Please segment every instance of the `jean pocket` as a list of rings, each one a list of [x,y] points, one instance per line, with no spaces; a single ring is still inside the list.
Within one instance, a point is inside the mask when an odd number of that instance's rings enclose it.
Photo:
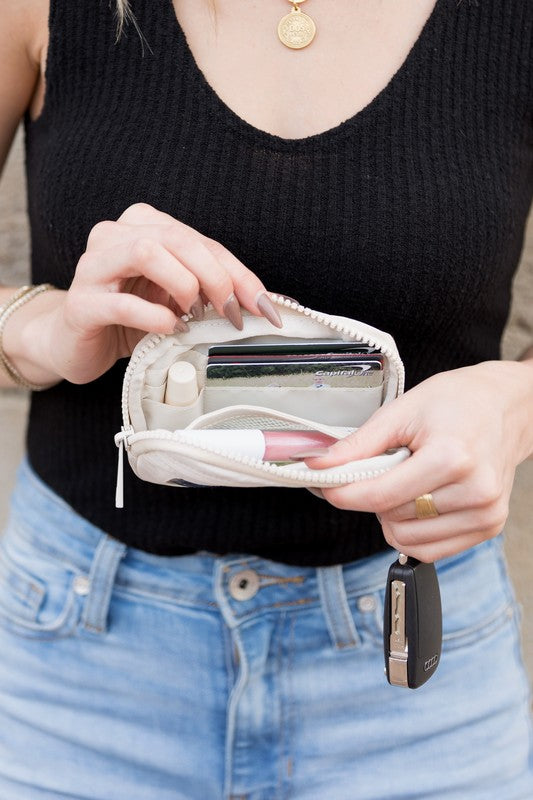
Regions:
[[[441,592],[443,615],[443,650],[459,648],[488,637],[513,620],[518,611],[516,599],[508,573],[502,546],[502,538],[486,541],[475,547],[439,563],[438,573]]]
[[[443,650],[462,647],[489,636],[511,621],[519,612],[507,570],[500,539],[489,541],[436,563],[442,604]],[[352,599],[351,604],[355,615],[359,611],[358,623],[376,646],[382,646],[384,601],[386,588],[382,587],[371,596]],[[360,614],[363,607],[366,613]]]
[[[68,636],[74,632],[80,613],[79,598],[74,589],[74,582],[77,573],[66,564],[44,552],[33,551],[31,547],[25,547],[23,542],[17,542],[13,547],[13,539],[16,539],[16,531],[10,528],[0,540],[0,622],[6,629],[23,636],[34,638],[56,638]]]

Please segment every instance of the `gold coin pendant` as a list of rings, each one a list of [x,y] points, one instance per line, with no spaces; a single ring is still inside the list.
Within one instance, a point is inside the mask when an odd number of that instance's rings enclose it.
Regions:
[[[284,16],[280,21],[278,25],[278,35],[282,43],[288,47],[294,49],[300,49],[305,47],[311,43],[315,36],[316,31],[316,27],[312,18],[298,9],[293,9],[290,13]]]

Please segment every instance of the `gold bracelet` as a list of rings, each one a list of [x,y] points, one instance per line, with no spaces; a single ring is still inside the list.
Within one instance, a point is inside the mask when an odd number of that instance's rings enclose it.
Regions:
[[[39,385],[31,383],[25,379],[7,357],[3,348],[3,334],[5,326],[10,316],[27,302],[43,292],[56,289],[53,285],[47,283],[35,286],[27,285],[20,288],[5,304],[0,307],[0,365],[14,382],[21,387],[34,391],[41,391],[49,387],[50,384],[44,385]]]

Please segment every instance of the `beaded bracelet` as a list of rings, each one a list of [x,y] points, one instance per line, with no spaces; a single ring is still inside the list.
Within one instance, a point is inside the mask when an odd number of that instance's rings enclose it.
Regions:
[[[49,384],[45,385],[39,385],[31,383],[25,379],[7,357],[3,348],[3,333],[6,324],[11,315],[27,302],[45,291],[56,289],[53,285],[47,283],[34,286],[26,285],[20,288],[5,304],[0,307],[0,365],[14,382],[21,387],[35,391],[41,391],[49,387]]]

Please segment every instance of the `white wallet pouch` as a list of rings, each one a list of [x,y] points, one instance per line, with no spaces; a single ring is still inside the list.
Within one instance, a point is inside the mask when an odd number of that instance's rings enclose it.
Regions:
[[[404,391],[404,368],[393,338],[388,334],[361,322],[312,310],[282,296],[269,294],[279,311],[283,324],[281,329],[275,329],[269,321],[243,310],[244,330],[238,331],[209,306],[202,321],[189,320],[190,331],[171,335],[147,334],[133,352],[124,377],[122,399],[123,427],[114,439],[119,449],[116,506],[123,506],[123,454],[125,448],[131,468],[139,478],[154,483],[171,486],[290,487],[299,488],[341,485],[377,476],[406,459],[411,454],[406,447],[393,450],[376,457],[354,461],[322,470],[310,470],[303,461],[280,465],[248,457],[235,450],[221,450],[204,439],[201,446],[191,443],[189,431],[201,429],[287,429],[318,430],[340,439],[361,425],[383,404],[391,401]],[[324,341],[328,338],[369,345],[384,355],[384,380],[382,386],[359,388],[339,387],[321,391],[317,414],[316,389],[312,387],[206,387],[205,375],[208,349],[211,345],[225,343],[273,343],[299,339]],[[166,380],[169,367],[177,360],[188,360],[197,370],[199,396],[190,406],[176,407],[164,403]]]

